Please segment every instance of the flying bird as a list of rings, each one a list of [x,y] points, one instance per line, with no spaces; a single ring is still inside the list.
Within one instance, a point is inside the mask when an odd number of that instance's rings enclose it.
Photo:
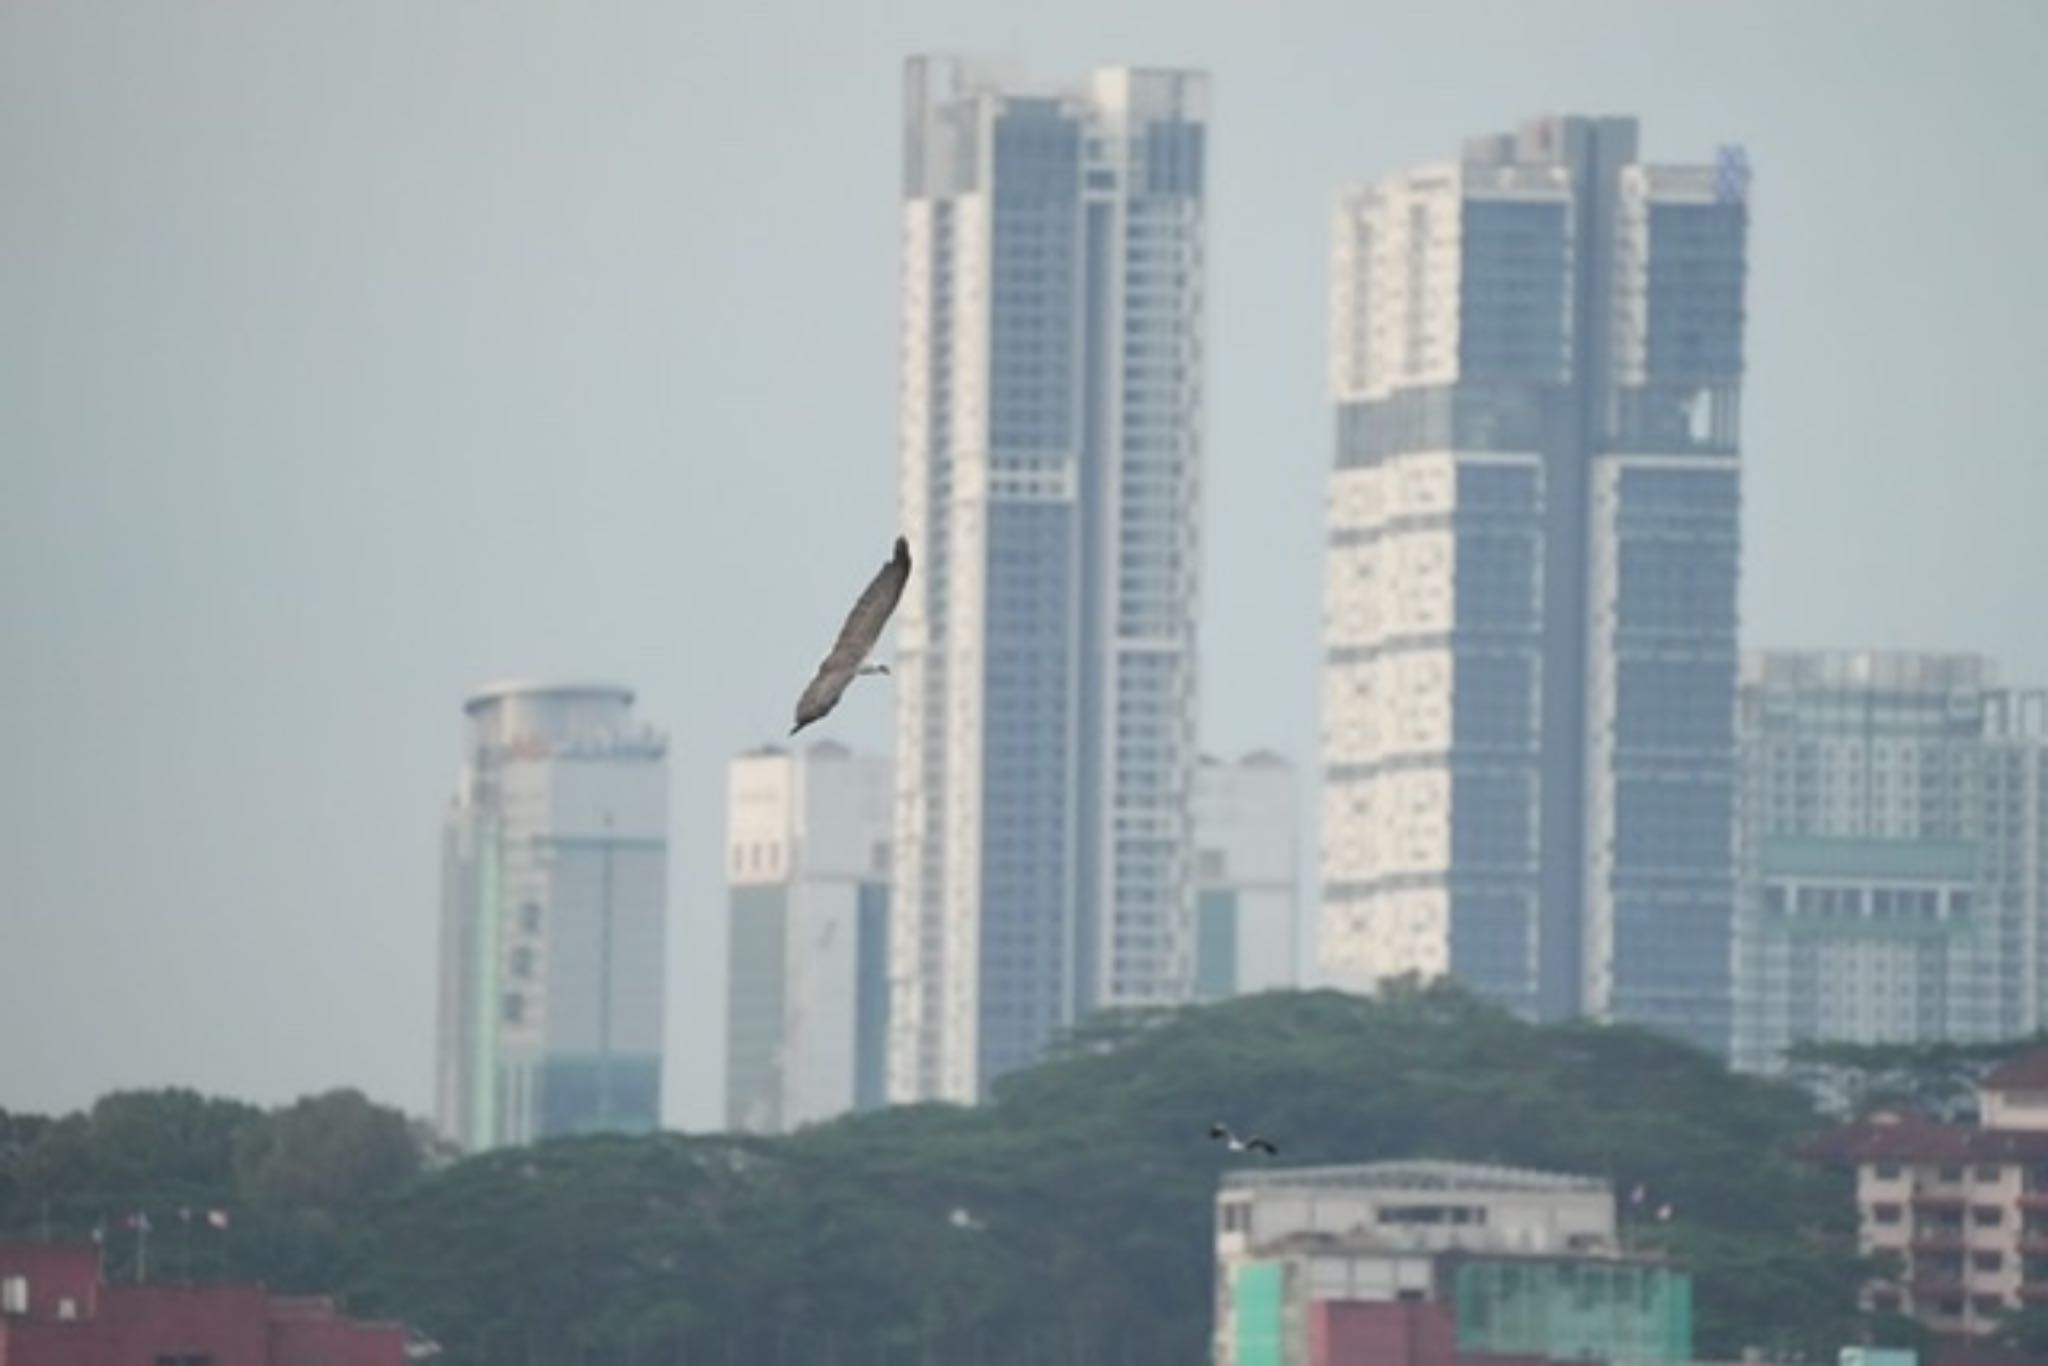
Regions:
[[[1241,1138],[1222,1122],[1215,1122],[1209,1129],[1210,1138],[1224,1141],[1231,1152],[1260,1152],[1277,1156],[1278,1149],[1269,1139],[1255,1135]]]
[[[911,569],[911,557],[906,538],[899,536],[895,542],[893,555],[874,576],[850,612],[836,640],[796,704],[791,736],[829,713],[856,676],[889,673],[886,665],[865,663],[900,598]]]

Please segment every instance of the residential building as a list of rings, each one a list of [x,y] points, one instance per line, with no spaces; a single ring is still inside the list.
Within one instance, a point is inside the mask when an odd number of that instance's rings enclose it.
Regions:
[[[1738,148],[1703,166],[1643,161],[1633,118],[1546,117],[1468,144],[1460,158],[1345,192],[1336,208],[1330,381],[1337,410],[1325,595],[1321,952],[1329,980],[1366,991],[1393,975],[1451,975],[1519,1011],[1540,1018],[1588,1016],[1647,1024],[1724,1054],[1730,1037],[1730,940],[1735,898],[1733,734],[1739,522],[1738,422],[1743,350],[1748,171]]]
[[[1299,982],[1298,821],[1297,774],[1284,758],[1261,750],[1229,764],[1204,755],[1195,775],[1194,824],[1196,847],[1195,997],[1204,1000],[1294,986]]]
[[[470,1151],[592,1131],[646,1132],[659,1128],[665,947],[668,796],[666,739],[633,716],[631,690],[611,684],[513,682],[485,688],[467,701],[468,756],[445,820],[436,1117],[442,1136]]]
[[[1230,1173],[1217,1197],[1215,1341],[1212,1354],[1218,1366],[1340,1366],[1383,1359],[1474,1363],[1592,1359],[1679,1363],[1690,1360],[1692,1327],[1690,1278],[1655,1255],[1626,1252],[1621,1245],[1612,1189],[1599,1179],[1449,1162],[1412,1161]]]
[[[1991,1332],[2006,1313],[2048,1305],[2048,1049],[2017,1057],[1988,1074],[1979,1087],[1979,1115],[1975,1124],[1940,1123],[1905,1111],[1882,1111],[1824,1138],[1817,1154],[1855,1168],[1860,1254],[1874,1261],[1879,1271],[1862,1293],[1867,1309],[1912,1315],[1940,1335],[1977,1337]]]
[[[891,764],[884,758],[857,756],[837,742],[821,741],[794,752],[768,746],[733,760],[728,767],[726,862],[729,932],[726,1124],[731,1130],[776,1133],[882,1103],[885,1098],[889,968],[889,877],[893,798]]]
[[[1198,533],[1202,423],[1207,81],[1199,72],[1106,68],[1079,87],[1037,85],[953,58],[915,57],[906,66],[900,506],[917,567],[898,612],[895,862],[890,1096],[976,1101],[994,1077],[1035,1060],[1056,1031],[1096,1008],[1180,1002],[1191,992]]]
[[[101,1276],[100,1249],[92,1244],[0,1242],[0,1361],[9,1366],[400,1366],[409,1360],[408,1346],[423,1352],[430,1346],[398,1324],[352,1320],[339,1314],[329,1298],[277,1296],[254,1284],[108,1284]]]
[[[2048,690],[2001,687],[1993,662],[1979,655],[1878,652],[1771,652],[1744,658],[1740,700],[1744,893],[1738,941],[1736,1063],[1752,1070],[1783,1070],[1787,1047],[1810,1040],[1870,1043],[1996,1040],[2042,1028],[2048,880]]]

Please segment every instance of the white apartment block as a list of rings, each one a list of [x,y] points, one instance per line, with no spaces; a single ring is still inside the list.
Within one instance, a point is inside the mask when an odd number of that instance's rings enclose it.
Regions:
[[[1829,1136],[1828,1151],[1855,1168],[1860,1253],[1876,1262],[1877,1274],[1862,1292],[1865,1308],[1910,1314],[1939,1334],[1981,1336],[1993,1330],[2003,1314],[2048,1305],[2048,1052],[2034,1052],[1996,1069],[1981,1083],[1977,1125],[1948,1125],[1900,1112],[1879,1113]]]
[[[1471,140],[1457,162],[1414,169],[1342,194],[1335,214],[1329,380],[1338,415],[1325,580],[1320,958],[1329,981],[1365,991],[1398,974],[1451,975],[1519,1011],[1546,1019],[1582,1015],[1640,1021],[1725,1053],[1730,1033],[1730,941],[1735,897],[1733,703],[1739,539],[1738,431],[1748,176],[1734,148],[1712,166],[1655,166],[1640,161],[1632,118],[1535,119],[1513,134]]]
[[[1996,1040],[2042,1028],[2048,847],[2048,690],[2002,687],[1992,662],[1978,655],[1889,652],[1771,652],[1745,658],[1740,695],[1743,901],[1738,933],[1736,1062],[1749,1070],[1782,1071],[1787,1047],[1807,1040],[1872,1043]]]
[[[834,742],[816,742],[794,752],[771,746],[734,759],[728,767],[725,875],[729,901],[726,1122],[731,1130],[778,1133],[884,1103],[889,992],[889,846],[893,814],[892,765],[884,758],[858,756]]]
[[[1260,750],[1229,764],[1204,756],[1196,774],[1194,827],[1197,845],[1194,995],[1203,1000],[1296,986],[1300,980],[1298,775],[1292,765],[1277,755]]]
[[[1032,1062],[1057,1031],[1098,1007],[1179,1002],[1191,992],[1192,830],[1204,347],[1206,77],[1192,72],[1112,67],[1077,86],[1036,84],[956,59],[920,56],[907,63],[904,140],[900,512],[918,567],[899,610],[890,1097],[976,1101],[996,1075]]]
[[[469,753],[444,824],[436,1113],[440,1134],[470,1152],[593,1131],[646,1132],[659,1128],[667,904],[668,778],[665,738],[632,716],[633,692],[612,684],[511,682],[484,689],[468,699]]]

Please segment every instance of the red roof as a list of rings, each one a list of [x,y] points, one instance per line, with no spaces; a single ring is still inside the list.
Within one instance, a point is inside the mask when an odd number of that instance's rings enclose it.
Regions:
[[[1987,1075],[1982,1083],[1983,1088],[1993,1090],[2048,1090],[2048,1049],[2039,1049],[2016,1057],[2002,1064]]]
[[[102,1284],[98,1248],[88,1245],[0,1242],[0,1276],[26,1281],[27,1311],[0,1315],[0,1363],[87,1362],[207,1358],[225,1363],[263,1363],[267,1366],[402,1366],[406,1359],[406,1329],[398,1324],[357,1320],[342,1316],[325,1297],[272,1297],[261,1285],[220,1283]]]
[[[1996,1130],[1940,1123],[1912,1113],[1881,1112],[1862,1121],[1830,1131],[1815,1144],[1815,1155],[1850,1162],[1891,1160],[1968,1162],[1983,1161],[2032,1161],[2048,1159],[2048,1131]]]

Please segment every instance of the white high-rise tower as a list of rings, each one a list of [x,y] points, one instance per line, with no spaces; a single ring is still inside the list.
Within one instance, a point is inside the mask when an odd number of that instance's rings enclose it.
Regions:
[[[1734,147],[1704,165],[1654,165],[1639,158],[1634,119],[1562,117],[1471,141],[1456,161],[1409,171],[1345,194],[1336,213],[1331,381],[1339,419],[1330,497],[1325,626],[1322,958],[1333,980],[1364,987],[1396,974],[1449,974],[1530,1015],[1614,1018],[1656,1026],[1721,1053],[1729,1047],[1731,930],[1734,908],[1736,597],[1740,534],[1738,440],[1748,208],[1746,163]]]
[[[890,1082],[891,1097],[975,1100],[997,1074],[1032,1061],[1057,1029],[1096,1007],[1186,999],[1192,977],[1190,803],[1194,767],[1196,575],[1202,420],[1206,78],[1196,73],[1122,68],[1098,71],[1085,88],[1038,88],[948,59],[915,57],[906,65],[900,504],[918,566],[900,609]]]
[[[468,760],[445,821],[436,1118],[443,1136],[471,1151],[591,1131],[647,1132],[659,1127],[666,906],[668,772],[665,738],[631,716],[632,691],[615,685],[511,683],[481,690],[464,706],[470,723]]]

